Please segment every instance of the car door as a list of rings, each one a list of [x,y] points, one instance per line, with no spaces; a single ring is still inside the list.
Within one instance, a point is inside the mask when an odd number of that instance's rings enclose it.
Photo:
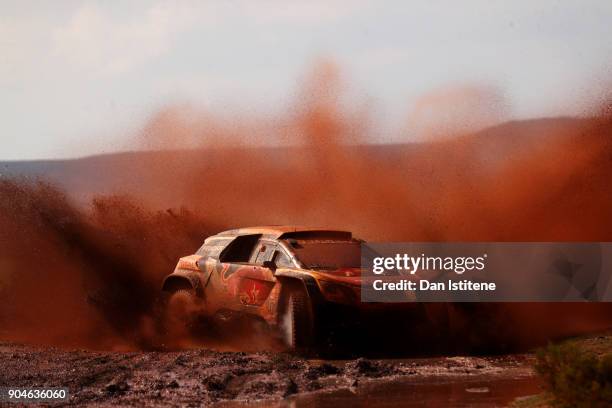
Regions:
[[[239,299],[241,289],[240,284],[243,276],[247,274],[252,270],[251,257],[259,241],[260,235],[244,235],[234,238],[232,242],[227,245],[219,255],[219,261],[216,265],[216,269],[211,277],[209,284],[206,291],[208,298],[215,309],[225,309],[240,310],[241,306]]]
[[[278,245],[272,240],[260,239],[252,253],[248,268],[240,272],[237,276],[239,280],[236,294],[238,302],[244,306],[261,306],[266,301],[276,282],[273,271],[263,266],[265,261],[271,261]]]
[[[205,290],[210,279],[219,265],[219,255],[223,250],[232,240],[232,238],[219,238],[210,240],[201,246],[197,251],[195,255],[199,256],[197,264],[198,268],[202,273],[202,285]]]

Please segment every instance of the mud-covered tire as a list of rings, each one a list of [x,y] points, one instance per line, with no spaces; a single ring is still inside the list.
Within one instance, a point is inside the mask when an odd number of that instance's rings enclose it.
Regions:
[[[176,308],[189,308],[197,304],[197,298],[193,290],[185,289],[179,289],[169,294],[167,302],[167,309]]]
[[[183,334],[190,331],[197,323],[204,311],[203,300],[197,297],[194,290],[186,289],[178,289],[168,295],[166,302],[166,324],[168,329],[172,331],[183,332]]]
[[[300,354],[308,354],[312,352],[315,345],[315,331],[313,313],[311,301],[304,289],[297,286],[288,288],[286,302],[283,320],[285,336],[285,342],[290,351]]]
[[[195,293],[193,289],[179,289],[170,293],[170,298],[178,298],[176,297],[182,298],[186,298],[190,299],[194,297],[195,297]]]

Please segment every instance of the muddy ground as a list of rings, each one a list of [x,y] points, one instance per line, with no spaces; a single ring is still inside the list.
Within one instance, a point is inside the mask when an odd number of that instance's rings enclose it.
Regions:
[[[441,380],[479,378],[495,379],[526,378],[534,375],[529,363],[532,357],[526,353],[492,357],[442,357],[393,360],[378,360],[360,359],[337,361],[305,360],[283,353],[267,353],[219,352],[208,350],[195,350],[175,352],[101,352],[47,348],[0,342],[0,387],[68,387],[70,391],[69,405],[100,406],[104,405],[193,406],[208,405],[230,401],[251,402],[262,401],[273,402],[305,394],[323,394],[340,390],[356,391],[377,382],[395,382],[407,379],[422,383],[434,383]]]
[[[390,359],[306,360],[285,353],[271,352],[224,352],[202,349],[170,352],[152,351],[129,352],[74,350],[0,342],[0,387],[68,387],[70,394],[69,402],[60,405],[83,406],[204,406],[234,407],[243,405],[289,407],[310,407],[367,406],[374,403],[381,406],[417,406],[423,403],[433,406],[504,406],[514,400],[541,392],[541,383],[531,367],[535,357],[530,353],[489,356],[448,356]],[[612,352],[612,331],[572,340],[582,349],[599,354]]]

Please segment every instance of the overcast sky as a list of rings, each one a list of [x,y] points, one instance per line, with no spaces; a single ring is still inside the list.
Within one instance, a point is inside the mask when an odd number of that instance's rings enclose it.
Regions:
[[[582,113],[584,101],[601,94],[602,84],[611,79],[612,55],[612,1],[594,1],[358,1],[176,1],[172,2],[148,1],[0,1],[0,159],[57,158],[132,148],[124,136],[140,129],[156,109],[177,103],[188,103],[213,112],[274,112],[284,109],[305,75],[321,57],[335,60],[345,80],[374,105],[381,121],[398,127],[422,101],[435,101],[438,92],[474,84],[492,89],[504,100],[504,119]]]

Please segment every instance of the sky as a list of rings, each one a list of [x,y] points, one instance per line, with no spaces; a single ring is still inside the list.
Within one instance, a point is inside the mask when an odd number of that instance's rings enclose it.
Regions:
[[[187,104],[215,114],[274,114],[283,110],[295,98],[306,75],[318,61],[333,61],[353,93],[373,106],[378,121],[390,128],[400,128],[423,117],[423,112],[446,110],[450,104],[462,105],[465,94],[484,94],[489,107],[482,112],[501,120],[584,113],[584,103],[600,98],[612,78],[612,1],[505,1],[485,0],[447,1],[250,1],[232,0],[220,1],[0,1],[0,160],[13,160],[72,157],[135,148],[127,135],[140,131],[154,113],[168,106]]]

